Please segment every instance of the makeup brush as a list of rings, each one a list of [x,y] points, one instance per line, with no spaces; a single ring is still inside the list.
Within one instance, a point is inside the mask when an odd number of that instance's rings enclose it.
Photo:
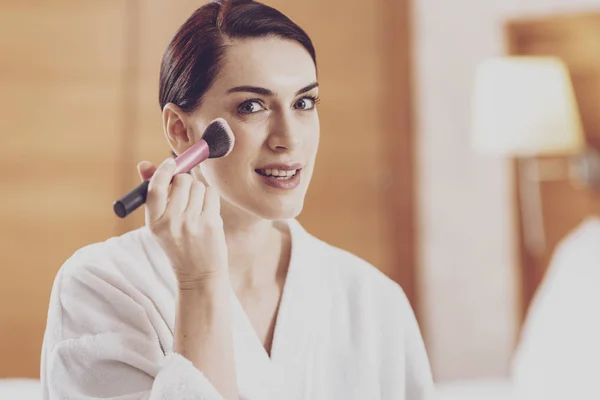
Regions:
[[[209,124],[200,140],[180,155],[175,158],[176,164],[175,175],[188,172],[193,168],[208,158],[218,158],[227,156],[232,150],[234,145],[234,136],[227,122],[222,118],[217,118]],[[118,200],[113,203],[113,210],[118,217],[124,218],[140,206],[146,202],[149,181],[145,181]]]

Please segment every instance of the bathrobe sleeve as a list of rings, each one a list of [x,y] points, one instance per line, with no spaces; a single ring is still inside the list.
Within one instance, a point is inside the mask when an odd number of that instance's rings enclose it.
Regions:
[[[542,282],[538,288],[529,308],[518,346],[514,354],[511,369],[515,390],[519,398],[552,400],[559,399],[600,399],[600,281],[600,222],[595,218],[589,218],[559,243]]]
[[[433,394],[433,382],[430,365],[422,337],[417,321],[407,299],[404,297],[407,307],[407,311],[405,317],[405,333],[406,369],[406,377],[407,381],[406,388],[406,400],[423,400],[430,399]]]
[[[76,266],[66,271],[61,270],[56,278],[51,296],[42,353],[41,378],[43,387],[44,399],[112,399],[185,400],[189,399],[222,400],[220,395],[203,374],[181,355],[163,350],[153,324],[144,308],[123,291],[115,277],[109,274],[104,275],[84,266]]]
[[[433,398],[434,385],[427,353],[417,321],[411,306],[403,290],[394,283],[392,290],[387,291],[385,305],[387,317],[384,321],[381,331],[383,336],[382,365],[382,379],[381,386],[382,400],[427,400]]]

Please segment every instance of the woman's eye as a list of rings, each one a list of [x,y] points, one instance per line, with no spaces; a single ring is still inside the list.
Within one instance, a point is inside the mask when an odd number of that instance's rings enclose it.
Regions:
[[[246,114],[251,114],[259,111],[264,108],[263,107],[261,103],[259,101],[255,100],[249,100],[244,102],[238,107],[238,111],[241,113]]]
[[[310,110],[314,108],[317,102],[317,100],[312,98],[307,97],[299,100],[295,103],[295,108],[303,110]]]

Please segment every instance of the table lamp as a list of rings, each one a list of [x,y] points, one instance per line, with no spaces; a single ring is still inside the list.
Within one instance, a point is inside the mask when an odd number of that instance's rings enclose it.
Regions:
[[[540,188],[539,182],[543,171],[536,156],[563,155],[567,156],[581,153],[585,147],[585,139],[573,88],[566,65],[559,58],[540,56],[507,56],[486,60],[477,67],[473,99],[472,142],[474,150],[517,158],[519,165],[519,180],[525,244],[533,254],[540,255],[545,246],[545,241]]]

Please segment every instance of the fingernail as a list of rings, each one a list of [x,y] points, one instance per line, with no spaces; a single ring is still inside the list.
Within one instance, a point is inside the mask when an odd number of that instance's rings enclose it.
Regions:
[[[167,158],[164,162],[165,165],[169,165],[171,166],[176,164],[174,159],[172,158]]]

